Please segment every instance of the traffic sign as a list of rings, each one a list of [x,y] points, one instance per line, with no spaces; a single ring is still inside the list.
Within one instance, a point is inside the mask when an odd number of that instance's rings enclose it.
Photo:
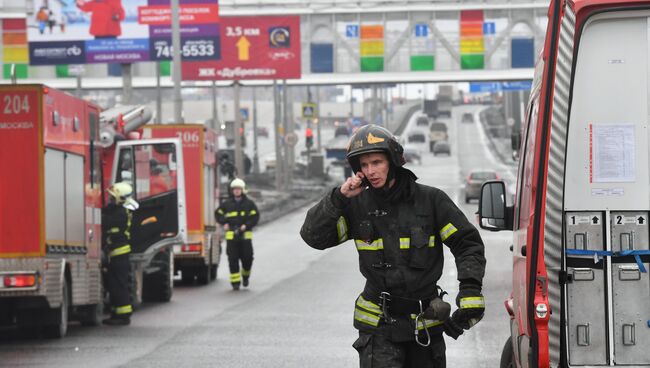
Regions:
[[[245,107],[241,108],[240,107],[240,112],[242,121],[244,122],[248,122],[249,120],[249,108]]]
[[[494,35],[496,32],[496,27],[495,22],[484,22],[483,25],[483,34],[486,35]]]
[[[296,134],[292,132],[285,135],[284,140],[285,144],[292,147],[296,145],[298,141],[298,137]]]
[[[427,37],[429,29],[427,24],[423,23],[420,23],[415,25],[415,36],[418,37]]]
[[[349,38],[358,38],[359,36],[359,26],[354,24],[350,25],[347,25],[346,28],[346,37]]]
[[[303,103],[302,106],[302,117],[305,118],[313,118],[317,117],[317,108],[316,104],[312,103]]]

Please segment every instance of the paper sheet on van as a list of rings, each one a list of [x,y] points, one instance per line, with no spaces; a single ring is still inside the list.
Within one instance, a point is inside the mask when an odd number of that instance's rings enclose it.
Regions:
[[[590,182],[594,183],[613,182],[633,182],[636,180],[635,165],[635,127],[633,124],[617,125],[600,125],[590,124]]]

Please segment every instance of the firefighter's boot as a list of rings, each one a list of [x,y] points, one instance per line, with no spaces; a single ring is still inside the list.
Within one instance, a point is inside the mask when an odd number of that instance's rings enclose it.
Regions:
[[[248,287],[251,270],[243,269],[242,273],[243,285],[244,287]]]
[[[113,315],[109,318],[103,320],[102,323],[107,325],[114,326],[122,326],[129,325],[130,323],[130,316],[118,315]]]
[[[239,290],[240,288],[240,284],[238,281],[237,283],[233,283],[231,284],[234,291],[235,290]]]

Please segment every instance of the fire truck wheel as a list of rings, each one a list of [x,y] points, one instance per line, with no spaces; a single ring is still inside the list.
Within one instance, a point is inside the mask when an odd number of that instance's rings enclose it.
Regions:
[[[500,368],[513,368],[515,367],[514,360],[514,352],[512,342],[512,337],[509,337],[506,342],[503,349],[500,361]]]
[[[103,317],[103,303],[97,303],[99,304],[88,305],[80,307],[79,314],[79,319],[82,326],[96,326],[100,325]]]
[[[61,306],[58,308],[51,309],[52,323],[44,326],[44,333],[46,337],[53,338],[61,338],[65,336],[67,332],[68,322],[68,311],[70,303],[69,286],[67,280],[64,280],[62,287],[62,299]]]
[[[195,273],[192,271],[186,268],[186,269],[181,270],[181,280],[182,284],[187,285],[191,285],[193,282],[195,277]]]
[[[211,279],[210,276],[211,265],[209,264],[207,265],[202,267],[198,270],[197,275],[197,281],[199,285],[208,285]]]
[[[161,266],[159,271],[145,276],[145,286],[143,292],[144,293],[143,297],[145,301],[167,302],[171,299],[173,292],[173,254],[170,252],[161,252],[156,257],[156,263]]]
[[[212,280],[216,280],[217,276],[218,266],[219,265],[213,264],[210,269],[210,279]]]

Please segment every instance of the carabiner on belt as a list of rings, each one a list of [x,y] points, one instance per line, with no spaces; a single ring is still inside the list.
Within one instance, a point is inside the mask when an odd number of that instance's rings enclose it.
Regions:
[[[422,303],[422,300],[419,300],[420,313],[415,317],[415,325],[414,330],[415,340],[417,344],[423,347],[428,347],[431,342],[431,338],[428,330],[423,316],[424,310]],[[421,342],[420,340],[418,328],[418,323],[420,323],[426,335],[426,343]]]
[[[389,313],[389,303],[391,299],[390,298],[390,293],[386,292],[381,292],[380,297],[380,301],[382,312],[383,318],[385,319],[386,323],[393,323],[397,321],[391,317]]]

